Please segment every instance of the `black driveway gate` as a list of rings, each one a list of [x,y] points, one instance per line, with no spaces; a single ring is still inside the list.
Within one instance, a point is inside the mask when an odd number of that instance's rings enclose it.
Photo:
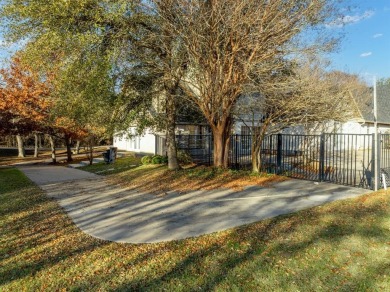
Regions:
[[[369,188],[371,185],[373,166],[370,162],[373,160],[371,147],[373,139],[373,135],[341,134],[301,135],[291,135],[280,134],[267,137],[263,144],[261,153],[262,169],[264,171],[281,174],[291,177],[317,181],[326,181],[346,185],[365,188]]]
[[[306,135],[278,134],[265,137],[260,151],[261,171],[285,175],[290,177],[316,181],[325,181],[345,185],[364,188],[373,188],[375,168],[374,162],[375,156],[374,134],[331,134],[327,133],[319,135]],[[213,160],[213,144],[211,135],[181,135],[176,137],[178,149],[188,152],[193,158],[195,162],[211,165]],[[230,140],[229,161],[229,167],[237,169],[252,169],[252,153],[251,149],[252,141],[251,135],[232,135]],[[378,172],[387,176],[390,172],[390,134],[378,134],[378,141],[382,141],[378,150]],[[163,138],[156,136],[156,153],[163,154],[161,148]]]

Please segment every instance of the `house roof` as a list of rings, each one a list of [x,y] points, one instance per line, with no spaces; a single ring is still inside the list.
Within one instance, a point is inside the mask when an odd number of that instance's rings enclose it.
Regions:
[[[390,85],[382,84],[377,84],[377,122],[381,124],[390,124]],[[363,94],[365,95],[355,101],[358,105],[362,120],[367,123],[374,123],[374,115],[373,94],[372,89]]]

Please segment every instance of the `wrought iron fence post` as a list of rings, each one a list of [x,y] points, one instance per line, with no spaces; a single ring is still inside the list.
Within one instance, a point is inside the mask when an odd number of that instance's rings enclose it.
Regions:
[[[282,157],[282,134],[277,134],[277,173],[281,173]]]
[[[234,146],[235,164],[235,168],[238,169],[238,136],[236,133],[234,136],[235,141]]]
[[[382,138],[380,133],[378,133],[377,136],[377,140],[374,138],[376,134],[372,134],[372,153],[371,174],[371,186],[372,190],[379,189],[380,185],[380,176],[381,170],[380,172],[381,164],[381,160],[380,156],[381,152],[381,138]],[[374,162],[377,161],[377,163]]]
[[[320,137],[320,153],[319,160],[320,158],[319,165],[319,181],[323,181],[324,180],[325,170],[325,133],[322,133]]]
[[[209,134],[208,137],[208,153],[209,163],[209,167],[211,164],[211,157],[212,153],[211,146],[212,135]]]

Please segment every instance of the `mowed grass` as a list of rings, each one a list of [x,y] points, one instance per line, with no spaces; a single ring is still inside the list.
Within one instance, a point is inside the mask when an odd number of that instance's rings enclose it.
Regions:
[[[140,165],[141,164],[140,159],[139,157],[133,156],[126,156],[128,157],[119,158],[115,160],[115,163],[109,164],[103,162],[85,166],[79,168],[79,169],[90,172],[95,173],[102,175],[106,175],[115,174],[127,171]]]
[[[350,200],[336,202],[290,215],[263,221],[238,228],[195,238],[158,244],[120,244],[95,239],[81,232],[54,201],[49,199],[19,171],[14,169],[0,169],[0,291],[53,291],[57,290],[90,291],[192,291],[196,290],[237,291],[390,291],[390,193],[383,191]]]
[[[107,176],[114,183],[124,185],[141,191],[161,194],[173,190],[181,192],[185,192],[202,189],[207,190],[221,188],[228,188],[236,190],[241,190],[246,187],[255,185],[262,186],[267,186],[273,183],[280,182],[288,178],[264,173],[256,174],[249,171],[244,171],[228,170],[219,168],[193,165],[186,165],[177,171],[169,171],[166,165],[142,165],[139,157],[126,157],[117,159],[113,164],[100,163],[82,167],[79,169]]]

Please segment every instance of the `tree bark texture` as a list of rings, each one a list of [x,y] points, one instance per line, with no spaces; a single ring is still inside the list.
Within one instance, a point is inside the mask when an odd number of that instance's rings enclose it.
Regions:
[[[94,148],[92,147],[94,147],[92,143],[89,145],[88,144],[88,149],[89,153],[88,158],[89,156],[89,164],[92,165],[93,163],[93,154]]]
[[[24,158],[25,156],[25,152],[23,140],[21,136],[20,135],[16,135],[16,138],[18,150],[18,157],[22,157]]]
[[[51,136],[49,136],[49,138],[51,149],[51,153],[52,163],[55,164],[56,162],[56,154],[55,141],[53,137]]]
[[[95,139],[92,135],[88,137],[86,141],[87,146],[87,150],[86,154],[89,161],[90,166],[91,165],[93,164],[94,147],[95,141]]]
[[[72,157],[71,142],[71,137],[70,139],[69,135],[65,135],[65,142],[67,150],[67,162],[69,162],[73,161]]]
[[[34,143],[35,141],[34,148],[34,157],[38,157],[38,150],[39,146],[38,141],[39,139],[38,134],[35,133],[34,136]]]
[[[260,153],[262,141],[263,138],[258,138],[257,140],[255,135],[252,139],[256,139],[256,142],[252,142],[252,158],[251,156],[252,164],[252,171],[255,172],[260,172],[261,168],[261,158]]]
[[[213,154],[214,162],[214,166],[219,167],[227,168],[229,163],[230,138],[232,122],[229,116],[224,122],[216,125],[211,126],[213,134],[214,144]]]
[[[80,152],[80,142],[78,139],[76,142],[75,154],[79,154]]]
[[[170,91],[167,95],[166,105],[167,125],[166,143],[167,143],[168,166],[168,170],[175,170],[179,169],[179,164],[177,158],[177,150],[175,136],[176,109],[175,104],[174,96]]]
[[[260,172],[261,170],[261,154],[260,156],[261,147],[266,136],[266,132],[269,125],[270,121],[267,119],[260,128],[256,127],[253,125],[251,130],[252,134],[252,146],[251,144],[252,156],[251,158],[252,162],[252,171],[255,172]]]

